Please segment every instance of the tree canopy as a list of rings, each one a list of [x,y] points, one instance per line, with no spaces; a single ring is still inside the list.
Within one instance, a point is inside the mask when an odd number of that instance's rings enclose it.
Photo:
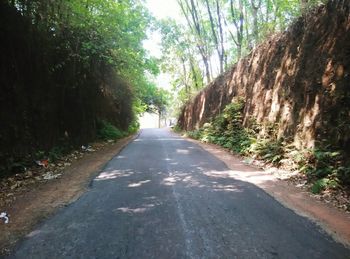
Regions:
[[[250,52],[252,48],[268,37],[279,31],[283,31],[292,22],[306,10],[315,5],[323,2],[319,0],[177,0],[185,23],[169,19],[160,21],[160,30],[162,34],[163,62],[162,69],[173,75],[173,88],[178,94],[178,101],[182,103],[189,99],[195,93],[214,79],[218,74],[222,73],[231,65]]]
[[[55,146],[84,144],[98,137],[99,128],[110,123],[122,131],[137,130],[137,115],[153,107],[164,108],[163,99],[149,78],[159,73],[158,61],[146,51],[142,43],[147,37],[147,33],[154,24],[154,19],[150,14],[142,0],[54,0],[9,0],[0,2],[0,33],[1,37],[0,48],[2,54],[0,60],[0,83],[1,87],[0,118],[4,126],[0,128],[0,159],[33,153],[39,150],[49,150]]]
[[[66,1],[62,0],[52,1],[35,0],[31,1],[23,0],[12,0],[8,2],[21,12],[22,16],[29,17],[33,25],[40,30],[45,32],[56,45],[55,50],[58,55],[63,54],[67,54],[67,58],[60,60],[58,59],[51,70],[56,70],[63,69],[69,60],[73,60],[85,67],[90,67],[94,64],[112,67],[117,75],[127,82],[133,87],[135,98],[141,98],[143,89],[149,84],[145,73],[157,74],[159,72],[156,60],[149,56],[142,43],[147,37],[146,33],[148,28],[152,26],[153,18],[145,7],[143,1],[135,0],[125,0],[121,1],[109,0],[92,0],[86,1],[78,0]],[[136,100],[135,104],[140,103]]]

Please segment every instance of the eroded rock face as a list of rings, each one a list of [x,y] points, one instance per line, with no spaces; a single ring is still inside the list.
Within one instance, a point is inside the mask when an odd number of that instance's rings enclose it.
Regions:
[[[350,1],[338,1],[334,0],[298,19],[287,31],[268,40],[259,46],[225,73],[217,78],[184,107],[179,119],[179,125],[186,130],[191,130],[199,127],[216,115],[229,103],[237,97],[243,97],[245,101],[244,119],[245,125],[249,126],[250,118],[254,118],[260,123],[269,122],[278,124],[279,135],[293,138],[296,145],[300,147],[313,147],[316,141],[325,139],[345,150],[349,149],[350,138]]]

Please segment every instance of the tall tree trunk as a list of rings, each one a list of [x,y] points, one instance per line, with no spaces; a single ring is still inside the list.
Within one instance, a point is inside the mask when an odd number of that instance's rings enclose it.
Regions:
[[[236,29],[236,36],[233,35],[231,31],[230,33],[233,40],[236,45],[237,49],[237,58],[240,59],[242,55],[242,49],[244,34],[243,36],[244,22],[244,17],[245,17],[243,8],[243,4],[242,0],[239,0],[239,13],[238,17],[236,17],[234,5],[233,0],[230,0],[230,7],[233,23]]]
[[[188,83],[187,82],[187,71],[185,63],[185,61],[184,57],[181,57],[181,60],[183,72],[184,79],[185,91],[186,95],[189,95],[190,91],[190,88]]]
[[[158,113],[158,128],[161,128],[161,110],[159,110]]]
[[[261,0],[258,1],[257,5],[255,4],[255,0],[251,0],[251,4],[253,20],[253,29],[254,43],[255,43],[254,45],[258,42],[259,36],[258,17],[258,11],[261,5]]]
[[[219,60],[220,63],[220,58],[221,54],[219,48],[218,36],[217,36],[215,23],[213,18],[209,3],[209,1],[207,0],[205,0],[206,5],[209,16],[210,23],[210,27],[212,32],[213,40],[214,40],[215,48],[217,52]],[[220,74],[221,72],[221,63],[220,65]]]
[[[219,2],[220,1],[216,0],[216,8],[218,23],[218,27],[220,43],[220,57],[219,55],[220,61],[220,74],[224,72],[224,65],[227,66],[227,60],[225,57],[224,38],[223,30],[222,25],[221,12]]]
[[[211,80],[211,76],[209,62],[210,64],[209,57],[208,48],[206,44],[206,38],[204,37],[205,33],[203,33],[204,28],[200,26],[202,26],[199,19],[199,16],[194,0],[190,0],[190,2],[187,1],[189,0],[178,0],[178,4],[179,4],[189,26],[192,32],[193,32],[197,42],[196,45],[201,56],[205,67],[205,72],[208,84]]]
[[[301,12],[302,14],[306,13],[308,4],[308,0],[300,0],[300,6]]]
[[[207,82],[208,85],[211,81],[210,65],[208,61],[208,58],[202,56],[202,57],[205,67]]]
[[[196,90],[200,89],[199,88],[198,82],[197,73],[194,66],[193,61],[193,57],[190,57],[189,61],[190,63],[190,67],[192,74],[192,76]]]

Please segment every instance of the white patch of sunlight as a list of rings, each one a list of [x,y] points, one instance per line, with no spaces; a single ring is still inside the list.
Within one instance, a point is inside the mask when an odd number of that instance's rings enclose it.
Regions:
[[[112,211],[119,211],[125,213],[143,213],[151,209],[157,205],[153,204],[143,204],[145,205],[141,205],[143,206],[138,208],[134,208],[124,207],[118,208]]]
[[[271,173],[264,171],[256,170],[252,169],[251,171],[238,171],[234,170],[220,171],[212,171],[204,172],[202,173],[210,177],[221,178],[230,178],[243,181],[248,182],[255,184],[260,184],[275,180],[274,179]]]
[[[221,184],[217,184],[213,186],[213,190],[215,191],[219,191],[236,192],[241,192],[243,191],[239,189],[234,185],[227,185]]]
[[[145,181],[140,181],[136,183],[129,184],[128,187],[132,187],[131,188],[135,187],[139,187],[144,184],[152,181],[150,180],[143,180]]]
[[[189,150],[181,149],[176,149],[176,153],[183,154],[189,154]]]
[[[174,176],[170,176],[168,177],[163,179],[163,184],[168,186],[172,186],[175,185],[176,182],[181,181],[181,178]]]
[[[94,180],[98,181],[103,180],[115,179],[121,177],[125,177],[130,176],[135,173],[131,172],[129,172],[117,170],[113,170],[111,171],[105,171],[101,172],[99,176]]]

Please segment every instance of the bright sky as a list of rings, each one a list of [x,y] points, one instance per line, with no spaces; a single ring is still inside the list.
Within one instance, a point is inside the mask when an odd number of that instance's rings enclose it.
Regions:
[[[146,0],[146,5],[148,8],[156,18],[160,19],[164,19],[165,18],[170,17],[177,20],[182,20],[181,11],[177,3],[177,0]]]
[[[159,19],[172,18],[180,22],[183,18],[181,16],[181,11],[177,3],[177,0],[146,0],[146,5],[155,18]],[[144,46],[150,53],[150,55],[159,58],[161,57],[161,49],[160,45],[161,41],[161,36],[158,32],[154,32],[149,34],[149,39],[144,42]],[[156,80],[157,85],[164,88],[170,89],[170,76],[166,74],[161,73]]]

